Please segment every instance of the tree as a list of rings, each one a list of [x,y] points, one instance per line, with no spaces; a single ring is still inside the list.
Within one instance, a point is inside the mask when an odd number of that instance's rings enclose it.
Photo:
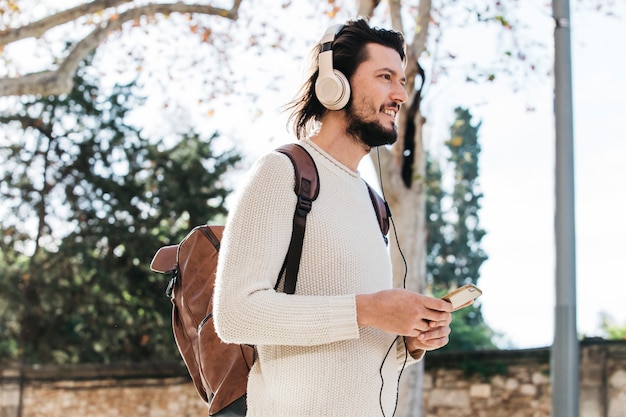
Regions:
[[[480,275],[479,268],[487,257],[480,247],[480,243],[486,232],[480,228],[478,213],[482,196],[478,186],[480,146],[478,142],[478,131],[481,125],[472,126],[471,115],[467,109],[457,108],[455,112],[456,119],[450,129],[450,138],[445,144],[450,153],[448,158],[453,176],[454,189],[451,195],[445,196],[441,186],[435,188],[431,206],[427,206],[428,219],[433,221],[431,229],[429,222],[428,244],[429,250],[427,256],[429,267],[426,276],[434,294],[442,295],[449,290],[468,283],[476,284]],[[447,208],[441,208],[446,202]],[[451,200],[445,202],[447,196]],[[430,189],[426,191],[429,197]]]
[[[142,133],[128,124],[129,110],[137,106],[133,84],[115,86],[110,96],[100,95],[87,61],[80,67],[70,94],[23,101],[20,113],[0,119],[15,128],[8,138],[9,144],[0,148],[3,200],[10,202],[10,215],[2,221],[2,257],[0,262],[2,297],[0,313],[9,325],[3,331],[2,356],[40,363],[134,361],[177,358],[171,334],[170,303],[164,295],[167,280],[147,269],[157,247],[178,242],[191,227],[225,215],[224,201],[229,192],[220,179],[240,158],[232,150],[217,154],[212,150],[217,134],[205,139],[191,130],[175,144],[167,145],[160,139],[142,138]]]
[[[626,322],[619,323],[613,318],[605,313],[601,315],[601,327],[604,334],[607,339],[614,340],[626,340]]]
[[[444,190],[442,174],[439,163],[429,155],[427,159],[426,192],[426,212],[428,228],[426,282],[434,296],[442,296],[450,290],[468,283],[476,284],[480,276],[479,267],[488,258],[479,245],[485,233],[480,227],[478,214],[482,194],[478,187],[480,146],[478,139],[479,124],[474,127],[471,123],[471,114],[467,109],[457,108],[455,112],[455,120],[450,129],[450,139],[445,143],[449,153],[447,160],[451,166],[454,187],[451,193]],[[484,348],[496,348],[492,340],[494,333],[485,323],[481,311],[480,300],[477,303],[454,314],[451,326],[453,335],[444,350],[472,350]]]

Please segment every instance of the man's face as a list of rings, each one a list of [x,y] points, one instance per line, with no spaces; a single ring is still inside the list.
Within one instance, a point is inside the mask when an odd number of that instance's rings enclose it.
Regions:
[[[352,98],[345,110],[346,117],[348,121],[347,133],[357,138],[370,148],[393,143],[397,140],[398,135],[395,121],[401,105],[408,99],[404,86],[406,80],[401,58],[394,49],[381,45],[372,43],[365,46],[368,52],[368,59],[359,65],[350,81]]]

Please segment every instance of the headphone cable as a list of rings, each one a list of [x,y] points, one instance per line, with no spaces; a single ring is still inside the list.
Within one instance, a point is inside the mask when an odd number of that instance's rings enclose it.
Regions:
[[[379,147],[376,147],[379,183],[383,200],[384,201],[388,216],[392,226],[395,238],[396,244],[404,265],[403,288],[406,288],[406,283],[408,272],[408,265],[400,245],[396,227],[391,211],[386,199],[384,189],[382,178],[382,174]],[[400,336],[396,336],[386,353],[382,361],[379,369],[379,373],[381,380],[381,386],[379,394],[379,403],[383,417],[386,417],[382,403],[382,399],[384,384],[383,367],[391,351],[396,345]],[[404,361],[398,375],[397,382],[395,403],[392,415],[394,417],[397,410],[399,398],[399,386],[401,377],[408,361],[408,351],[405,340],[403,337],[404,353]]]

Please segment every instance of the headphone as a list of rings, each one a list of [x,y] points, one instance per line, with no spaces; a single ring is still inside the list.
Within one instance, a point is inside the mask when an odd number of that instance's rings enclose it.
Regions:
[[[343,73],[333,68],[333,55],[332,46],[337,35],[343,28],[344,24],[338,24],[328,28],[320,41],[321,49],[318,59],[319,72],[315,87],[315,92],[316,96],[322,105],[330,110],[341,110],[348,103],[350,96],[350,86],[348,80]]]

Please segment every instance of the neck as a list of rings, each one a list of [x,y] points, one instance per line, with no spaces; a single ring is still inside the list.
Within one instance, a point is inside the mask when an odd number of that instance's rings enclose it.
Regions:
[[[331,156],[351,170],[356,172],[359,164],[364,156],[369,153],[369,147],[356,138],[347,134],[346,129],[347,125],[343,117],[344,111],[330,111],[323,117],[321,127],[318,133],[310,139]]]

